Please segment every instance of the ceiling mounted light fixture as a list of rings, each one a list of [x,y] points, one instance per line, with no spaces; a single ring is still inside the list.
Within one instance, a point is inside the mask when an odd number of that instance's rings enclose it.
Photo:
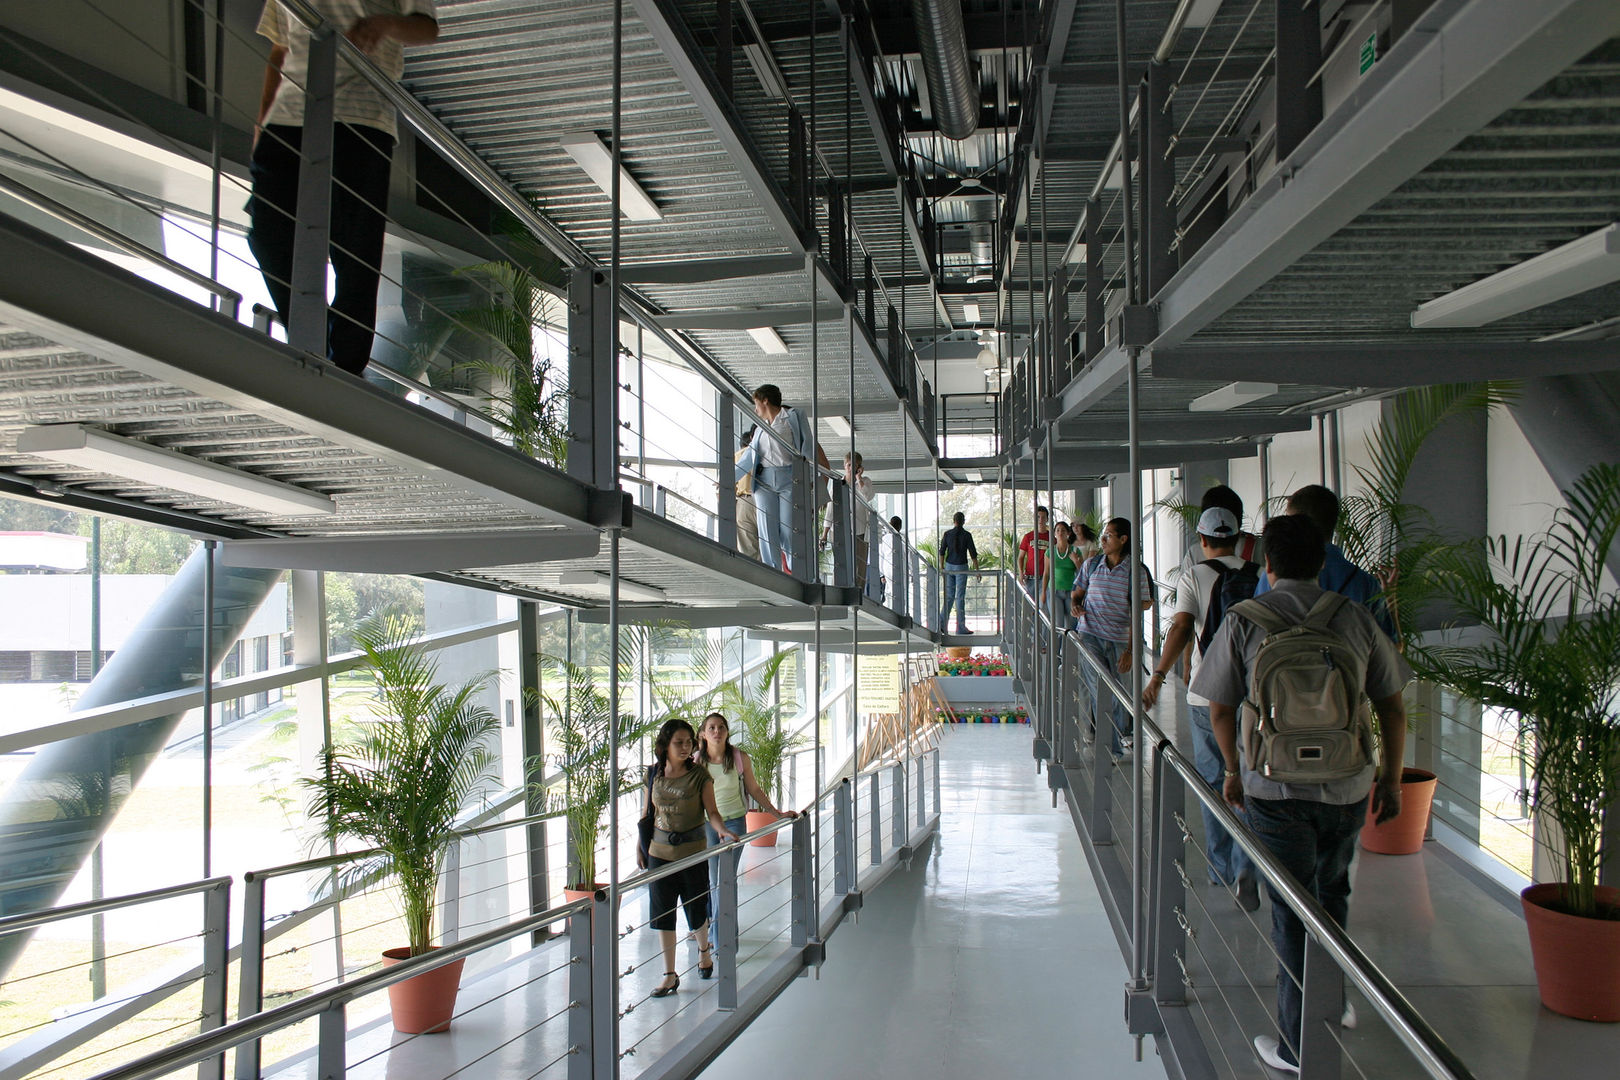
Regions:
[[[603,193],[611,199],[613,168],[612,153],[594,131],[567,133],[560,137],[559,144],[590,178]],[[662,220],[663,215],[659,207],[621,164],[619,169],[621,213],[632,221],[649,221]]]
[[[995,352],[990,348],[986,347],[980,349],[976,358],[977,362],[982,369],[989,370],[999,367],[999,361]]]
[[[1612,224],[1576,240],[1422,304],[1411,314],[1411,325],[1415,328],[1479,327],[1620,280],[1620,224]]]
[[[594,591],[611,592],[612,579],[608,574],[592,570],[566,571],[559,575],[558,584],[563,587],[586,588]],[[668,598],[665,590],[619,577],[619,595],[624,598],[652,601],[660,601]]]
[[[1278,390],[1278,384],[1261,382],[1235,382],[1200,397],[1189,404],[1189,412],[1215,412],[1226,411],[1238,406],[1274,395]]]
[[[772,326],[749,328],[747,332],[765,353],[773,355],[786,355],[789,351],[789,347],[783,338]]]
[[[965,320],[976,324],[980,321],[981,311],[979,303],[969,302],[964,304],[963,308]]]
[[[852,433],[852,425],[848,419],[839,415],[830,415],[824,418],[828,426],[836,435],[846,438],[850,437]]]
[[[18,452],[141,483],[278,515],[299,516],[336,513],[335,501],[322,494],[88,426],[70,423],[26,427],[17,438]]]

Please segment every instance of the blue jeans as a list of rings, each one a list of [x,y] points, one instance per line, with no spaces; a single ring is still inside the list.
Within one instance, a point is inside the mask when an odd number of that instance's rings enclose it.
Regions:
[[[720,855],[709,859],[708,869],[709,879],[711,917],[717,925],[721,914],[719,891],[720,881]],[[739,816],[734,818],[725,819],[724,823],[727,830],[740,837],[746,832],[746,816]],[[707,821],[703,824],[709,847],[717,846],[721,841],[712,824]],[[734,868],[739,865],[743,849],[739,847],[730,852]]]
[[[949,614],[954,604],[957,609],[957,633],[966,633],[965,614],[965,603],[969,564],[948,562],[944,564],[945,572],[942,576],[944,585],[944,604],[941,612],[939,624],[941,632],[947,627]]]
[[[755,501],[761,561],[772,568],[781,568],[781,557],[786,557],[789,573],[793,572],[794,487],[792,466],[765,466],[755,480],[753,496]]]
[[[1274,855],[1342,928],[1347,925],[1350,885],[1349,870],[1357,836],[1366,816],[1366,798],[1345,806],[1296,799],[1280,800],[1245,798],[1249,824]],[[1272,942],[1279,958],[1277,1009],[1282,1038],[1279,1052],[1287,1060],[1297,1064],[1301,1030],[1302,997],[1301,986],[1306,936],[1304,924],[1268,883],[1273,917]]]
[[[1234,885],[1241,874],[1253,875],[1251,862],[1217,818],[1207,807],[1203,807],[1203,819],[1205,827],[1205,844],[1212,884]],[[1209,707],[1189,704],[1187,710],[1190,724],[1195,765],[1203,779],[1220,793],[1224,780],[1224,761],[1212,729]]]
[[[1049,595],[1052,611],[1053,624],[1056,630],[1060,633],[1074,629],[1076,625],[1076,619],[1071,613],[1071,593],[1054,590],[1049,590]]]
[[[1093,704],[1093,726],[1110,702],[1113,731],[1110,748],[1116,756],[1123,752],[1122,738],[1130,737],[1132,730],[1131,718],[1126,708],[1091,670],[1088,665],[1085,671],[1088,690]],[[1107,671],[1117,674],[1119,660],[1128,647],[1128,642],[1117,642],[1101,638],[1082,631],[1079,636],[1082,645],[1090,654],[1098,659]]]

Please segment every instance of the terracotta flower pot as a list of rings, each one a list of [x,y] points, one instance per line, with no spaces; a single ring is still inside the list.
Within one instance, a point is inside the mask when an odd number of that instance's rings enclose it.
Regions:
[[[1556,904],[1564,887],[1558,883],[1532,885],[1520,893],[1541,1000],[1547,1008],[1563,1015],[1590,1021],[1620,1022],[1620,918],[1587,918],[1569,914],[1548,905]],[[1620,913],[1620,887],[1597,886],[1598,902]]]
[[[595,893],[604,890],[608,886],[601,884],[595,884],[588,888],[577,888],[573,886],[566,886],[563,890],[565,901],[569,903],[593,897]]]
[[[458,960],[388,987],[393,1024],[397,1031],[409,1034],[433,1033],[447,1031],[453,1016],[464,960]],[[383,954],[383,967],[390,967],[408,958],[411,954],[408,947],[387,950]]]
[[[746,812],[745,827],[748,832],[752,832],[771,824],[778,820],[776,815],[771,814],[761,811],[750,810]],[[750,841],[750,846],[772,847],[776,846],[778,834],[773,833],[767,836],[760,837]]]
[[[1381,824],[1375,824],[1370,798],[1366,820],[1359,838],[1361,847],[1372,852],[1391,855],[1415,854],[1421,850],[1427,830],[1432,802],[1437,783],[1436,774],[1422,769],[1403,768],[1401,787],[1401,809],[1395,818]]]
[[[971,647],[961,646],[952,646],[945,649],[946,656],[955,659],[964,659],[970,656],[972,652]]]

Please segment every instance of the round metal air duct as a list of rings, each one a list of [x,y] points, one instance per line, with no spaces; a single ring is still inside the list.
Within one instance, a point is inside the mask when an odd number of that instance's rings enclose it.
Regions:
[[[913,8],[923,66],[938,128],[946,137],[956,140],[968,138],[976,132],[980,108],[978,88],[966,46],[964,25],[960,0],[914,0]]]

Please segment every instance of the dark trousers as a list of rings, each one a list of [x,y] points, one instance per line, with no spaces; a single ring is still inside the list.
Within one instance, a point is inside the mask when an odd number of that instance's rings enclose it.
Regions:
[[[703,927],[709,921],[709,878],[707,864],[699,863],[682,871],[655,881],[648,885],[650,915],[649,924],[653,929],[674,931],[676,924],[676,910],[684,907],[688,927],[693,930]],[[653,870],[672,861],[649,856],[647,869]]]
[[[330,256],[335,279],[335,291],[328,315],[328,359],[345,370],[359,375],[369,361],[376,317],[376,302],[385,229],[385,216],[393,138],[377,128],[339,123],[334,130],[333,181],[330,214]],[[302,127],[270,124],[260,133],[251,158],[252,193],[247,207],[250,218],[249,243],[284,324],[289,316]]]
[[[1245,797],[1248,823],[1266,846],[1341,927],[1347,926],[1350,887],[1349,870],[1357,836],[1366,816],[1366,798],[1345,806],[1304,800],[1273,800]],[[1273,917],[1272,942],[1279,958],[1277,1005],[1279,1026],[1283,1036],[1279,1050],[1284,1058],[1297,1064],[1301,1036],[1302,984],[1306,932],[1302,922],[1268,883]]]

